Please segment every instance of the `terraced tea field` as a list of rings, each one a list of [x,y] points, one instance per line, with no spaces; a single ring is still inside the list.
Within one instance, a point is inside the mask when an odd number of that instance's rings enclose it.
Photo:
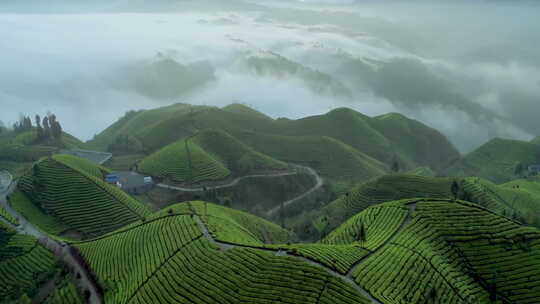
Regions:
[[[36,239],[32,237],[18,234],[11,228],[0,221],[0,299],[8,301],[18,299],[24,294],[35,290],[40,284],[44,280],[55,270],[55,261],[52,254],[46,249],[37,243]]]
[[[142,160],[139,166],[139,170],[143,173],[177,182],[196,182],[210,180],[217,180],[222,179],[230,175],[230,171],[215,157],[209,154],[197,144],[187,139],[167,146]]]
[[[57,223],[44,224],[40,219],[36,223],[51,233],[57,233],[61,225],[72,231],[80,232],[84,236],[99,235],[114,230],[139,219],[149,214],[148,209],[143,205],[116,187],[105,183],[102,178],[102,168],[72,156],[56,155],[42,160],[35,165],[32,170],[22,177],[18,184],[19,188],[32,202],[38,210],[30,211],[26,214],[40,211],[52,217]],[[21,210],[15,203],[14,208]]]
[[[278,251],[262,248],[265,238],[278,240],[287,233],[275,225],[247,214],[200,202],[179,204],[155,214],[142,222],[138,222],[97,239],[76,243],[83,256],[89,263],[107,289],[105,301],[109,303],[147,303],[152,300],[160,302],[200,303],[369,303],[368,299],[360,294],[354,287],[320,267],[313,266],[296,257],[276,255]],[[211,234],[219,235],[232,244],[218,243],[207,231],[201,219],[208,219]],[[235,237],[225,230],[230,227],[239,234]],[[232,239],[240,240],[241,244],[237,246],[232,243]]]
[[[52,292],[46,299],[44,303],[47,304],[81,304],[85,303],[82,298],[79,291],[74,283],[73,284],[72,278],[68,278],[68,279],[61,281],[59,285],[55,286],[55,288]]]
[[[382,230],[381,234],[386,234],[381,247],[374,251],[351,271],[355,281],[384,303],[490,303],[492,298],[505,303],[537,303],[540,298],[540,268],[536,267],[540,262],[540,233],[538,229],[522,226],[476,205],[467,202],[423,199],[387,203],[368,209],[352,219],[322,241],[329,244],[340,243],[348,239],[355,244],[354,233],[350,227],[365,221],[372,209],[394,209],[400,205],[410,209],[406,218],[396,218],[391,212],[377,220],[389,223],[393,221],[401,222],[401,228],[389,234]],[[367,242],[372,238],[377,242],[379,238],[378,231],[370,234],[368,227]]]

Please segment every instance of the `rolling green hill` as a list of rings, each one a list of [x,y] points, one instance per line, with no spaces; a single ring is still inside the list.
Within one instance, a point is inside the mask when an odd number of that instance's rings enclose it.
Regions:
[[[523,141],[495,138],[472,152],[466,155],[459,161],[455,163],[445,171],[446,174],[454,176],[477,176],[499,183],[507,182],[520,176],[516,173],[516,168],[520,163],[525,169],[528,165],[540,163],[540,147],[532,143]]]
[[[147,219],[94,240],[76,243],[84,258],[95,272],[106,290],[105,303],[146,303],[150,302],[211,303],[369,303],[354,287],[340,278],[332,275],[322,267],[315,266],[301,259],[290,256],[275,255],[276,251],[259,248],[266,240],[285,241],[288,233],[273,224],[246,214],[202,202],[192,202],[177,205],[157,213]]]
[[[102,234],[111,231],[143,217],[149,213],[146,207],[116,187],[105,183],[103,179],[103,169],[85,160],[69,155],[55,155],[37,162],[20,180],[18,187],[33,204],[33,207],[28,205],[28,201],[23,198],[12,202],[13,207],[22,212],[24,216],[34,219],[34,223],[44,230],[56,235],[60,229],[67,228],[67,232],[79,234],[83,237]],[[26,206],[17,206],[20,201]]]
[[[297,157],[293,155],[271,153],[276,149],[273,144],[263,145],[256,137],[271,138],[281,137],[288,139],[279,143],[278,147],[288,151],[297,151],[299,146],[303,145],[307,138],[329,138],[322,141],[334,140],[334,144],[345,144],[348,151],[355,150],[354,154],[362,153],[388,166],[397,161],[403,170],[409,170],[421,166],[429,167],[435,171],[452,160],[458,158],[459,154],[442,134],[418,122],[397,114],[390,114],[377,117],[369,117],[350,109],[342,108],[334,110],[322,115],[308,117],[296,120],[284,119],[273,120],[263,114],[243,106],[233,104],[224,108],[193,106],[182,104],[178,104],[167,107],[130,113],[98,135],[89,144],[105,147],[121,134],[133,136],[140,142],[146,151],[153,152],[167,145],[192,135],[201,130],[211,129],[224,131],[260,152],[284,161]],[[320,158],[317,156],[305,155],[309,158]],[[355,166],[352,162],[346,166]],[[328,142],[322,144],[328,147]],[[336,176],[324,176],[332,178]],[[333,149],[343,149],[338,147]]]
[[[142,160],[139,166],[141,172],[154,176],[178,182],[196,182],[222,179],[232,174],[238,176],[269,170],[281,170],[287,168],[287,164],[256,151],[223,131],[215,130],[204,130],[190,137],[167,146]]]
[[[137,137],[141,137],[139,134],[153,128],[155,128],[162,122],[175,117],[183,117],[188,115],[193,111],[197,111],[204,107],[193,106],[186,104],[179,103],[165,107],[149,110],[130,111],[106,129],[94,137],[88,144],[91,148],[106,150],[108,145],[114,142],[117,137],[121,135],[129,135]],[[179,127],[175,129],[170,129],[168,133],[163,133],[158,137],[169,136],[173,137],[162,143],[161,147],[179,139],[177,136]],[[160,147],[151,147],[155,149]]]
[[[16,167],[25,162],[31,162],[36,161],[43,157],[49,156],[56,152],[61,148],[79,148],[84,147],[85,144],[75,137],[65,132],[64,131],[60,142],[44,142],[36,143],[37,135],[37,130],[31,130],[20,133],[11,132],[5,132],[0,138],[0,167],[2,162],[6,163],[9,162],[15,163],[12,167]]]
[[[223,131],[217,130],[203,130],[190,139],[196,143],[206,151],[211,154],[216,156],[225,166],[238,175],[246,174],[252,172],[260,170],[272,170],[287,169],[287,164],[272,158],[266,155],[256,151]]]
[[[246,116],[253,116],[257,118],[268,120],[273,120],[270,117],[260,112],[253,109],[246,105],[235,103],[234,103],[221,108],[225,111],[226,111],[239,114]]]
[[[386,203],[372,207],[353,217],[321,241],[325,244],[361,244],[373,251],[351,271],[355,281],[384,303],[537,303],[540,298],[540,268],[536,267],[540,261],[540,231],[535,228],[525,227],[471,203],[428,199],[416,199]]]
[[[189,139],[185,139],[169,145],[145,158],[140,163],[138,168],[140,172],[165,179],[168,179],[177,182],[195,182],[211,180],[220,180],[230,175],[230,171],[217,159],[208,153],[198,145]]]
[[[247,143],[259,151],[263,151],[272,157],[292,163],[306,164],[314,169],[329,182],[338,185],[335,191],[342,191],[350,186],[351,181],[361,181],[370,179],[385,174],[388,170],[386,165],[340,141],[330,137],[263,135],[249,132],[245,132],[240,136],[240,140]]]
[[[99,282],[104,287],[106,303],[190,302],[199,303],[379,303],[386,304],[411,303],[490,303],[491,298],[500,303],[535,303],[540,297],[540,269],[534,266],[540,262],[540,230],[526,227],[469,202],[431,199],[415,199],[389,202],[373,206],[354,216],[317,244],[284,244],[290,237],[288,232],[273,224],[242,212],[203,202],[188,202],[175,205],[118,230],[94,239],[75,243],[82,256],[96,274]]]
[[[292,218],[293,228],[296,233],[300,235],[302,239],[312,239],[316,233],[323,234],[332,230],[354,215],[372,206],[389,201],[417,198],[449,199],[455,197],[451,191],[454,180],[458,183],[458,192],[457,197],[477,204],[498,214],[512,218],[525,224],[540,227],[540,182],[533,180],[519,180],[503,185],[496,185],[487,180],[475,177],[455,178],[430,177],[406,174],[395,174],[380,177],[358,185],[332,202],[322,208],[309,211]]]
[[[335,138],[372,157],[387,164],[395,160],[399,162],[402,168],[413,168],[419,166],[428,166],[434,169],[440,168],[441,164],[459,156],[457,151],[441,133],[418,122],[399,114],[389,114],[372,118],[350,109],[344,108],[339,108],[322,115],[313,116],[297,120],[281,120],[281,134],[288,135],[302,135],[307,136],[322,135]]]
[[[11,141],[12,144],[17,145],[32,145],[36,142],[37,138],[37,132],[34,128],[34,130],[27,131],[17,134]],[[60,142],[57,145],[63,148],[69,148],[67,149],[76,148],[80,148],[84,146],[84,143],[75,137],[65,132],[63,132]]]

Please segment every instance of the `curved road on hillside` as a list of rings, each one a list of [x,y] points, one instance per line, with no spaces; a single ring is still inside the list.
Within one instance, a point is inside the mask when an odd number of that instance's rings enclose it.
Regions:
[[[284,208],[285,207],[298,201],[306,197],[319,189],[324,185],[324,181],[313,168],[305,166],[297,165],[292,166],[297,169],[303,170],[314,178],[316,182],[315,185],[300,195],[283,203]],[[206,190],[215,189],[221,189],[235,186],[241,181],[245,179],[251,178],[262,177],[277,177],[294,175],[298,174],[298,170],[294,172],[286,172],[278,173],[260,174],[246,175],[235,179],[228,183],[216,186],[208,186]],[[161,183],[156,185],[161,188],[186,192],[199,192],[204,190],[204,186],[202,187],[192,188],[173,186]],[[276,213],[281,208],[281,204],[271,209],[265,213],[270,216]]]
[[[19,225],[15,226],[9,222],[5,221],[8,225],[14,228],[18,233],[23,234],[30,235],[36,238],[47,248],[53,252],[57,256],[61,258],[66,265],[75,270],[74,272],[80,274],[79,285],[83,290],[88,290],[90,293],[89,303],[94,304],[102,304],[103,300],[99,294],[97,287],[90,278],[89,274],[73,255],[70,250],[70,246],[64,244],[49,237],[47,233],[41,231],[12,208],[7,201],[6,197],[15,191],[17,183],[12,181],[11,177],[7,182],[6,179],[0,179],[0,206],[2,207],[10,214],[19,221]]]

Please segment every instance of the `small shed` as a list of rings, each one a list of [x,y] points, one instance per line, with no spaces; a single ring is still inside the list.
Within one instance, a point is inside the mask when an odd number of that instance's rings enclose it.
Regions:
[[[126,192],[132,194],[136,195],[143,194],[147,192],[153,188],[154,184],[152,177],[142,175],[132,171],[122,171],[118,172],[114,172],[108,175],[105,180],[109,183],[109,178],[110,176],[110,181]]]
[[[105,177],[105,181],[110,184],[116,184],[119,180],[119,176],[114,174],[109,174]]]

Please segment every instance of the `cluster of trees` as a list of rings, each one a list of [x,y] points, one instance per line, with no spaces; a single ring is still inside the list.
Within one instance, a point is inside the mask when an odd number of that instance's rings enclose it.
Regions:
[[[55,114],[49,113],[42,118],[36,113],[34,120],[35,124],[33,125],[32,119],[28,116],[21,115],[18,122],[14,123],[13,130],[17,133],[33,130],[35,128],[37,135],[36,142],[42,142],[52,140],[59,140],[63,134],[62,127]]]

